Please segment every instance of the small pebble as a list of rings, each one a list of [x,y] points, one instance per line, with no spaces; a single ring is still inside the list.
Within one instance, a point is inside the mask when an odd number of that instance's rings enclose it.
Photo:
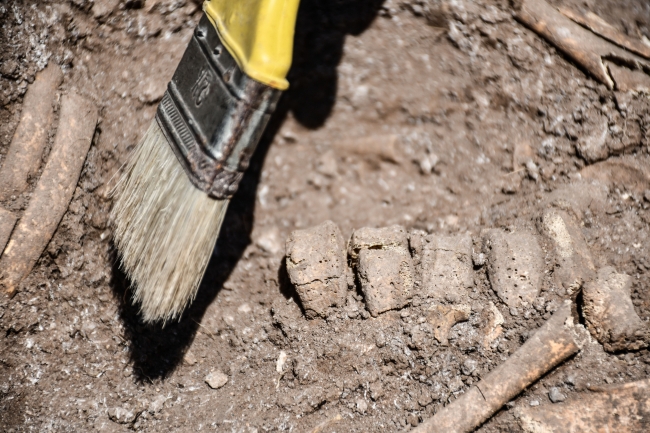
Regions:
[[[567,384],[573,386],[575,386],[576,382],[576,378],[575,374],[569,374],[564,381]]]
[[[228,376],[221,371],[217,370],[205,377],[205,382],[213,389],[218,389],[224,386],[228,381]]]
[[[469,375],[473,372],[474,372],[477,366],[477,361],[473,359],[469,358],[464,361],[464,362],[461,368],[463,374],[465,375]]]
[[[532,179],[536,181],[539,179],[539,169],[535,163],[531,160],[526,161],[526,167],[528,176]]]
[[[535,406],[539,406],[540,402],[537,400],[531,400],[529,404],[534,407]]]
[[[154,414],[159,412],[162,410],[167,399],[167,397],[163,395],[159,395],[150,403],[147,410],[148,410],[150,414]]]
[[[473,252],[472,257],[473,262],[474,266],[481,267],[485,265],[486,261],[486,257],[484,253],[477,253]]]
[[[281,351],[278,357],[276,364],[276,372],[281,373],[283,372],[285,363],[287,359],[287,355],[285,351]]]
[[[190,351],[187,351],[183,358],[184,363],[190,366],[195,365],[197,362],[196,356]]]
[[[552,387],[554,388],[551,388],[548,394],[549,395],[549,399],[554,403],[562,402],[566,400],[566,395],[561,392],[557,387]]]
[[[364,413],[367,411],[368,406],[365,400],[361,399],[358,399],[356,402],[356,408],[358,412],[363,414]]]
[[[119,407],[112,407],[114,408],[109,408],[107,412],[109,419],[119,424],[130,424],[135,420],[136,416],[136,412],[131,410]]]

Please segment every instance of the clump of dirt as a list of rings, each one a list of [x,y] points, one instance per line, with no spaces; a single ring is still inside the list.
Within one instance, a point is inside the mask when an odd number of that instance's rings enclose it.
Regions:
[[[4,431],[201,431],[390,431],[410,429],[449,403],[510,356],[567,298],[582,302],[575,287],[556,278],[584,268],[557,259],[558,243],[544,229],[544,212],[550,210],[571,217],[570,232],[580,236],[596,270],[608,266],[627,276],[634,311],[646,325],[650,317],[650,253],[649,107],[646,95],[606,90],[512,16],[512,4],[502,1],[386,0],[302,1],[297,27],[295,56],[287,90],[233,201],[197,299],[179,322],[164,327],[143,325],[118,265],[107,218],[116,174],[145,130],[200,16],[200,3],[187,0],[86,0],[34,1],[0,2],[0,165],[20,118],[23,95],[37,73],[52,61],[63,68],[62,93],[74,91],[94,101],[100,112],[99,123],[72,201],[52,240],[15,297],[0,301],[0,425]],[[452,297],[432,307],[429,297],[417,296],[373,317],[367,308],[360,280],[347,273],[345,303],[309,320],[286,271],[284,242],[294,230],[316,227],[330,219],[348,240],[356,229],[400,226],[424,239],[469,236],[472,240],[471,282],[463,282],[463,302]],[[634,381],[650,374],[650,353],[645,349],[608,353],[595,341],[521,394],[478,431],[517,431],[516,409],[571,398],[593,386]],[[486,229],[500,229],[500,233],[535,233],[543,258],[518,255],[543,267],[539,293],[531,301],[512,306],[494,290],[482,241]],[[633,38],[650,37],[650,11],[634,2],[566,2],[551,3],[595,12]],[[580,154],[585,142],[598,134],[607,136],[606,154],[593,163]],[[0,204],[20,215],[29,202],[39,171],[25,193]],[[574,185],[598,181],[603,194],[595,201]],[[413,270],[426,258],[411,248]],[[374,146],[370,137],[380,137],[388,147]],[[441,337],[431,321],[449,329]],[[339,143],[364,142],[349,149]]]

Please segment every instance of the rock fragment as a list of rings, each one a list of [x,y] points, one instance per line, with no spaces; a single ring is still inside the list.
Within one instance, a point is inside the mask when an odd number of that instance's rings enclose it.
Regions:
[[[212,372],[205,377],[205,381],[209,386],[210,388],[214,389],[218,389],[226,385],[228,381],[228,376],[220,370],[217,370]]]
[[[514,194],[518,192],[521,188],[523,177],[522,172],[519,171],[515,172],[509,173],[503,176],[500,183],[501,185],[501,191],[505,194]]]
[[[468,295],[468,289],[473,286],[472,252],[472,238],[468,235],[447,236],[443,235],[428,235],[423,239],[421,264],[422,280],[422,295],[440,301],[444,300],[447,294],[451,293],[458,296],[464,300]]]
[[[595,266],[589,249],[583,236],[582,232],[575,219],[569,215],[566,211],[558,209],[548,209],[542,214],[540,231],[550,239],[554,249],[555,261],[554,275],[557,285],[565,288],[570,296],[576,294],[582,283],[591,279],[595,273]]]
[[[325,317],[329,314],[330,308],[336,306],[341,307],[345,305],[347,286],[345,250],[345,243],[338,227],[331,221],[326,221],[320,225],[310,229],[293,231],[286,243],[287,258],[286,260],[287,270],[291,281],[295,286],[308,318],[319,316]]]
[[[589,135],[581,136],[576,144],[576,149],[581,157],[585,159],[587,162],[591,163],[606,159],[609,155],[609,149],[607,143],[609,135],[609,131],[606,119],[602,124],[596,127]]]
[[[586,283],[583,289],[583,297],[584,303],[583,312],[587,326],[592,335],[604,346],[605,350],[612,352],[626,350],[637,350],[647,347],[650,335],[650,331],[645,322],[640,319],[635,310],[630,295],[631,277],[625,274],[620,274],[612,267],[606,267],[599,270],[596,280]]]
[[[127,409],[119,407],[112,407],[114,408],[109,408],[107,412],[109,419],[119,424],[131,424],[137,418],[137,413],[132,410]]]
[[[401,227],[396,225],[391,227],[379,228],[363,228],[355,231],[350,239],[349,254],[352,262],[355,267],[368,310],[373,317],[385,311],[400,308],[407,304],[412,295],[413,283],[413,267],[411,257],[408,250],[407,232]]]
[[[621,432],[638,433],[647,432],[650,424],[650,413],[647,409],[650,405],[650,380],[646,379],[635,382],[605,386],[596,388],[592,387],[589,392],[580,393],[562,405],[531,407],[524,407],[517,410],[515,415],[523,432],[532,433],[546,432],[550,433],[573,432]]]
[[[518,307],[525,303],[532,303],[541,290],[542,275],[544,264],[544,256],[536,236],[528,233],[519,232],[509,233],[499,229],[488,229],[483,234],[483,250],[487,257],[489,279],[492,287],[502,301],[512,308]]]
[[[561,392],[558,387],[552,387],[549,392],[548,395],[552,403],[557,403],[562,402],[566,400],[566,395]]]
[[[280,233],[278,228],[274,226],[263,231],[259,235],[255,237],[255,244],[259,247],[264,251],[269,253],[273,255],[280,253],[282,250],[282,244],[280,238]]]
[[[470,375],[476,370],[478,364],[477,361],[471,358],[467,358],[463,363],[461,367],[461,370],[462,374],[469,376]]]
[[[164,407],[165,402],[170,398],[164,395],[159,395],[153,399],[149,405],[147,409],[150,414],[155,414],[161,411]]]
[[[514,144],[512,163],[512,171],[520,170],[522,166],[526,166],[529,162],[533,162],[534,155],[535,155],[533,150],[529,143],[525,141],[519,141]]]
[[[92,10],[93,16],[97,19],[102,18],[108,15],[112,12],[117,8],[119,4],[119,0],[96,0],[93,4]]]
[[[196,357],[192,351],[188,350],[185,354],[183,358],[184,365],[185,364],[191,366],[195,365],[198,362]]]
[[[433,334],[436,339],[443,346],[448,346],[448,341],[449,333],[452,327],[458,323],[469,320],[471,312],[471,307],[467,305],[447,306],[449,305],[435,305],[429,309],[428,320],[433,326]]]

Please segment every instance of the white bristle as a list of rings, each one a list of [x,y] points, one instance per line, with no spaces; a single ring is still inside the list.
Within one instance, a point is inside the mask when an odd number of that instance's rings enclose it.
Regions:
[[[134,300],[140,304],[142,316],[145,322],[163,321],[178,318],[186,307],[194,298],[216,242],[229,200],[215,200],[193,185],[173,152],[157,122],[154,120],[129,161],[114,191],[115,200],[111,216],[114,227],[114,239],[120,255],[122,266],[135,287]]]

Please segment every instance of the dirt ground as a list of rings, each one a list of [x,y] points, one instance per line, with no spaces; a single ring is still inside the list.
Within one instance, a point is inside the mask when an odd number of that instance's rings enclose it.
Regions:
[[[147,128],[201,12],[193,0],[0,0],[0,154],[4,157],[20,117],[23,95],[37,72],[53,61],[64,69],[63,92],[74,90],[92,99],[100,110],[100,121],[72,202],[51,242],[15,297],[0,300],[0,431],[164,431],[301,432],[406,431],[438,411],[508,357],[569,296],[546,269],[541,295],[525,309],[509,309],[493,292],[484,267],[475,265],[470,319],[453,327],[446,347],[431,338],[416,339],[427,302],[416,297],[403,309],[369,317],[359,288],[351,284],[345,307],[326,319],[306,319],[286,274],[284,242],[292,231],[334,220],[347,240],[354,229],[399,224],[411,231],[472,235],[476,246],[483,228],[536,230],[540,207],[553,192],[585,178],[598,178],[607,188],[606,202],[583,213],[580,228],[598,266],[610,265],[633,277],[632,298],[638,316],[650,320],[650,213],[649,148],[650,109],[647,96],[608,91],[513,17],[511,2],[495,0],[301,0],[290,84],[228,211],[222,232],[197,298],[182,319],[165,327],[143,325],[129,299],[128,283],[118,267],[108,217],[113,178]],[[551,404],[548,391],[555,386],[569,398],[590,386],[639,380],[650,374],[650,354],[647,349],[610,354],[595,342],[518,396],[480,428],[480,432],[517,431],[516,407]],[[625,34],[650,38],[650,4],[638,1],[565,1],[551,2],[597,13]],[[619,139],[605,160],[590,165],[576,153],[577,143],[604,122]],[[397,156],[388,161],[371,154],[352,154],[337,143],[390,133],[398,137]],[[503,332],[488,348],[481,345],[484,309],[492,302],[504,317]],[[229,377],[226,386],[212,390],[203,379],[217,369]],[[532,149],[533,169],[512,166],[522,149]],[[19,213],[29,201],[30,191],[1,204]],[[286,354],[285,368],[278,374],[278,356]]]

